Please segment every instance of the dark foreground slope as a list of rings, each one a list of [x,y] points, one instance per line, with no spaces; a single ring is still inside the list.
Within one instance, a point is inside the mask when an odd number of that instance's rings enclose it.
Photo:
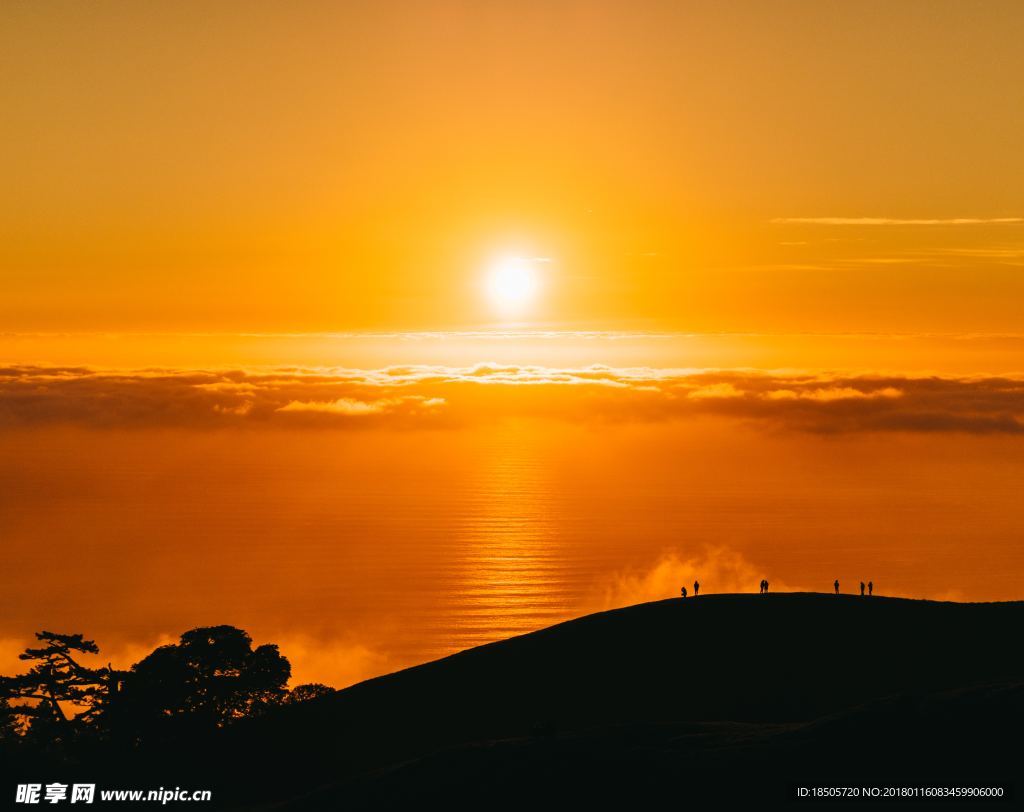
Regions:
[[[270,716],[235,725],[213,739],[82,765],[82,778],[118,786],[183,786],[213,788],[218,806],[252,809],[540,808],[618,805],[638,809],[697,800],[717,809],[738,803],[777,803],[792,797],[794,784],[1002,785],[1019,797],[1024,727],[1024,603],[964,604],[813,594],[718,595],[669,600],[600,613],[365,682],[322,699],[280,709]]]
[[[435,751],[381,768],[352,774],[341,768],[334,779],[298,792],[286,801],[258,807],[269,809],[396,809],[411,806],[433,809],[563,809],[592,808],[651,809],[696,803],[709,809],[737,809],[749,806],[799,808],[798,787],[877,788],[880,794],[892,789],[950,787],[997,788],[1001,796],[984,800],[984,805],[1020,804],[1022,795],[1020,726],[1024,719],[1024,682],[955,691],[882,699],[806,723],[635,722],[473,742]]]
[[[831,780],[1008,781],[1019,768],[1024,707],[1024,649],[1020,642],[1024,603],[963,604],[812,594],[706,596],[646,604],[593,615],[357,685],[338,694],[232,731],[227,748],[246,765],[258,765],[264,787],[296,808],[401,806],[431,798],[465,805],[545,798],[606,800],[614,795],[655,797],[784,794],[789,782]]]

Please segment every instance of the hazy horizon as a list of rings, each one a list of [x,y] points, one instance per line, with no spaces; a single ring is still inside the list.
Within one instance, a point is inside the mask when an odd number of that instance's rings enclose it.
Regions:
[[[0,653],[11,671],[32,630],[51,627],[83,631],[121,666],[194,626],[230,622],[279,645],[294,665],[294,681],[324,681],[338,686],[599,609],[667,597],[699,578],[703,592],[752,591],[763,576],[782,589],[826,591],[837,576],[846,592],[871,579],[878,594],[938,599],[995,600],[1017,599],[1024,563],[1017,540],[1024,528],[1015,485],[1022,473],[1021,376],[961,373],[1001,344],[1012,359],[1015,337],[837,337],[832,357],[864,357],[890,349],[908,367],[943,359],[929,347],[957,348],[943,373],[686,367],[688,357],[756,353],[801,357],[788,340],[774,348],[766,337],[519,333],[243,337],[149,336],[150,347],[120,336],[21,337],[25,357],[65,358],[65,365],[13,364],[0,372],[0,506],[6,541],[19,553],[19,577],[4,590]],[[458,361],[504,354],[562,365]],[[169,366],[204,354],[237,363]],[[303,354],[337,366],[288,366]],[[140,354],[160,362],[151,368],[123,368]],[[76,351],[98,363],[77,367]],[[664,366],[637,366],[645,356]]]

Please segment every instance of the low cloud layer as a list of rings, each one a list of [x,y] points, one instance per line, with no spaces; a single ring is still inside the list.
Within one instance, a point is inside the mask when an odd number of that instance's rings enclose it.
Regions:
[[[0,428],[63,424],[96,428],[257,426],[262,425],[350,428],[443,428],[517,417],[580,421],[641,422],[680,420],[705,415],[727,417],[767,427],[825,434],[873,431],[960,432],[979,434],[1024,434],[1024,377],[919,377],[718,371],[595,366],[576,368],[481,364],[469,367],[414,365],[375,369],[178,370],[100,371],[85,368],[24,366],[0,368]]]

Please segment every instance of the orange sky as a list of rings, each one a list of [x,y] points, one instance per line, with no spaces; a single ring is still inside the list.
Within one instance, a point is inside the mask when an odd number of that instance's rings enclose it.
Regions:
[[[543,291],[523,321],[542,328],[779,331],[1024,331],[1020,299],[1024,292],[1024,154],[1021,150],[1024,7],[1019,2],[814,2],[778,3],[588,2],[174,3],[7,3],[0,11],[0,103],[4,111],[0,211],[0,324],[6,330],[421,330],[488,326],[497,318],[479,294],[479,276],[496,255],[544,256]]]
[[[882,594],[965,600],[1020,597],[1024,420],[1024,47],[1024,3],[1014,0],[541,1],[303,2],[53,2],[0,3],[0,531],[20,556],[17,582],[0,591],[0,673],[37,627],[86,632],[121,664],[192,626],[231,622],[282,645],[302,678],[340,684],[611,605],[669,596],[698,576],[709,592],[745,589],[764,576],[778,588],[819,589],[873,578]]]

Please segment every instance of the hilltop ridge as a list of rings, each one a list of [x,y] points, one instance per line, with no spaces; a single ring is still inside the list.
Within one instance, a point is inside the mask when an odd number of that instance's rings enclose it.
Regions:
[[[448,804],[474,781],[487,786],[516,777],[505,791],[582,794],[580,773],[596,770],[621,778],[597,793],[598,797],[642,781],[654,795],[670,791],[685,776],[691,792],[714,789],[705,779],[718,770],[723,781],[735,765],[766,765],[787,749],[811,764],[825,752],[830,764],[848,758],[850,746],[865,751],[850,766],[859,770],[867,753],[884,754],[895,745],[907,765],[914,751],[932,761],[959,753],[961,772],[979,767],[979,753],[996,769],[997,738],[1024,712],[1024,653],[1011,632],[1024,622],[1024,602],[968,604],[811,593],[782,593],[765,595],[725,594],[666,600],[597,613],[367,681],[317,701],[230,731],[242,750],[311,765],[321,781],[335,782],[349,805],[361,797],[369,807],[443,796]],[[958,750],[970,735],[970,752]]]
[[[49,780],[58,768],[62,779],[115,784],[131,774],[134,785],[212,788],[215,808],[242,809],[555,808],[612,805],[640,808],[688,800],[717,807],[724,803],[790,804],[796,787],[854,784],[1000,786],[1007,795],[1020,794],[1020,731],[1024,730],[1024,649],[1017,638],[1024,623],[1024,602],[958,603],[811,593],[705,595],[664,600],[596,613],[362,682],[337,692],[238,721],[215,733],[120,749],[103,747],[72,766],[8,764],[13,774]]]

